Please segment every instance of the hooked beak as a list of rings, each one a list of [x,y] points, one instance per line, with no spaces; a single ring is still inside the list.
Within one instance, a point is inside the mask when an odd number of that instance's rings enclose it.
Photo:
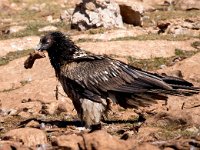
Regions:
[[[40,43],[36,46],[35,50],[34,57],[37,59],[46,57],[44,53],[44,49],[41,43]]]
[[[39,51],[43,51],[44,50],[42,44],[40,43],[36,46],[35,50]]]

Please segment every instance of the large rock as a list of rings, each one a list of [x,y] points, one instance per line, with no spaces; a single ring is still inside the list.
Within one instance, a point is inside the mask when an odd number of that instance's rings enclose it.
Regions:
[[[120,140],[116,137],[111,135],[104,131],[97,131],[90,134],[86,134],[82,136],[84,140],[82,141],[84,142],[80,144],[83,149],[92,150],[94,149],[99,150],[114,150],[112,149],[119,150],[125,149],[128,150],[133,149],[135,143],[133,143],[131,144],[126,141],[122,140]]]
[[[39,145],[47,144],[47,138],[45,133],[44,132],[44,131],[38,129],[30,128],[21,128],[17,129],[11,130],[5,134],[3,139],[10,140],[18,141],[19,143],[19,141],[23,143],[24,145],[29,147]]]
[[[158,33],[162,33],[178,35],[188,35],[199,36],[200,24],[200,19],[198,18],[191,18],[189,19],[184,19],[186,20],[180,19],[173,19],[165,21],[158,22],[157,27],[160,29]]]
[[[84,149],[91,150],[95,149],[96,150],[113,150],[113,149],[117,150],[126,149],[126,150],[133,149],[136,145],[136,144],[135,140],[129,140],[125,141],[118,138],[107,133],[107,132],[100,130],[95,132],[89,133],[83,133],[82,135],[78,134],[73,134],[63,135],[56,137],[53,139],[52,140],[53,145],[56,146],[62,147],[66,149],[75,150]]]
[[[71,20],[71,16],[73,15],[74,9],[75,8],[70,8],[66,10],[65,10],[60,13],[60,20],[66,22],[67,25]],[[74,7],[75,7],[75,6],[74,5]]]
[[[128,0],[124,1],[125,0],[117,0],[115,1],[119,4],[120,8],[120,12],[124,23],[131,24],[135,26],[142,26],[142,17],[143,13],[147,11],[154,10],[154,8],[140,1],[135,0],[137,1]]]
[[[135,26],[142,26],[142,21],[141,12],[136,9],[133,8],[133,6],[131,6],[123,4],[124,5],[120,5],[120,12],[124,23],[131,24]]]
[[[118,28],[122,28],[123,26],[122,18],[120,14],[120,10],[119,5],[111,0],[104,0],[100,1],[92,0],[84,0],[79,4],[77,5],[72,16],[71,25],[71,26],[73,29],[84,30],[92,28],[102,27],[107,28],[112,28],[116,27]]]
[[[186,0],[188,1],[184,0],[177,0],[175,7],[177,9],[183,10],[187,10],[198,9],[199,11],[200,7],[200,1],[198,0]]]
[[[63,135],[59,136],[54,139],[52,139],[52,141],[53,145],[66,148],[66,149],[75,150],[79,150],[79,146],[78,143],[82,142],[83,138],[82,140],[82,137],[75,134],[70,134],[66,135]]]

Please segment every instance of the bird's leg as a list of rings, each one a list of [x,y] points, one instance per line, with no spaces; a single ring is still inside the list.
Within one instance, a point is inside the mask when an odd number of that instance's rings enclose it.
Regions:
[[[85,120],[85,125],[87,128],[91,128],[92,130],[96,130],[101,128],[100,122],[103,114],[104,114],[106,110],[106,106],[104,104],[92,101],[93,100],[85,99],[80,99],[82,110],[82,115],[81,115],[84,122]],[[103,100],[106,104],[106,100],[103,99]]]

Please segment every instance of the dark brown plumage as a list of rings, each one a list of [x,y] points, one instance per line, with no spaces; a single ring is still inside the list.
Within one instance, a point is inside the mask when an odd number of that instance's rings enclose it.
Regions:
[[[67,37],[60,32],[51,32],[42,37],[38,46],[38,51],[47,50],[51,64],[54,68],[57,77],[61,83],[66,94],[71,98],[76,109],[81,119],[85,121],[87,126],[99,123],[103,113],[105,113],[109,106],[109,99],[112,99],[116,103],[125,108],[137,108],[140,106],[148,106],[158,100],[167,100],[167,94],[174,95],[191,95],[199,92],[199,88],[193,87],[192,84],[182,79],[168,76],[164,76],[147,72],[137,68],[128,65],[120,61],[112,59],[108,57],[100,56],[89,54],[82,50],[77,46]]]

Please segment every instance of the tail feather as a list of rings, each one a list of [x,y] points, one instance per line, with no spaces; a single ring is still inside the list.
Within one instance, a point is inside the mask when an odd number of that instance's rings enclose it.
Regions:
[[[163,94],[155,93],[149,93],[145,92],[147,93],[129,94],[119,93],[115,94],[115,98],[117,103],[122,107],[127,108],[138,108],[140,106],[144,107],[149,106],[153,104],[155,104],[158,102],[155,100],[167,100],[168,97]]]
[[[167,84],[178,85],[191,86],[189,87],[193,86],[193,84],[183,79],[175,77],[168,76],[164,76],[163,81],[167,83]]]
[[[190,96],[194,94],[198,94],[200,91],[200,87],[194,87],[193,84],[183,79],[175,77],[167,76],[156,76],[159,77],[166,85],[167,86],[162,88],[159,86],[160,88],[152,88],[152,90],[150,85],[149,87],[151,88],[148,90],[141,90],[137,89],[136,91],[138,92],[131,91],[133,92],[129,91],[134,89],[129,88],[131,89],[122,90],[126,93],[121,93],[120,91],[116,91],[115,95],[117,103],[121,106],[125,108],[138,108],[138,106],[143,106],[141,107],[149,106],[152,104],[157,103],[156,99],[157,100],[165,100],[165,102],[168,98],[167,94],[168,95],[179,96]],[[167,87],[172,87],[170,88],[165,88]],[[124,89],[126,88],[128,87],[124,87]],[[148,86],[144,86],[147,87],[148,89]]]

